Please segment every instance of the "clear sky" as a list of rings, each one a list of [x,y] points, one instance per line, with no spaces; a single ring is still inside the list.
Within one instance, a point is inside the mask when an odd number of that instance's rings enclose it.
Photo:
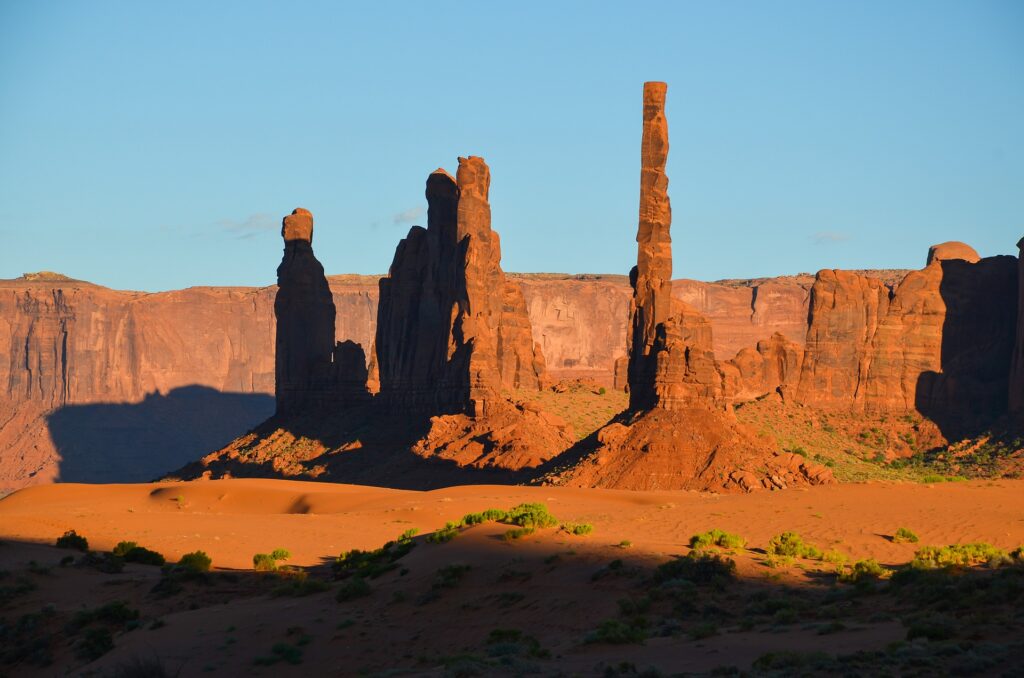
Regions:
[[[329,273],[383,273],[411,223],[425,223],[424,180],[439,165],[454,173],[459,155],[483,155],[492,168],[492,223],[501,236],[505,271],[626,272],[635,261],[642,82],[667,80],[675,276],[706,279],[776,275],[829,268],[921,267],[929,243],[964,239],[985,255],[1012,253],[1024,229],[1024,2],[1013,0],[806,2],[303,2],[93,2],[0,0],[0,278],[46,268],[117,288],[160,290],[195,285],[260,285],[272,283],[281,252],[280,218],[299,205],[316,215],[315,251]]]

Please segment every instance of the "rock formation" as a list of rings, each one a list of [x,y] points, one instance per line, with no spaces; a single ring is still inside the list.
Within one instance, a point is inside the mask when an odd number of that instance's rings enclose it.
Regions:
[[[323,268],[312,250],[313,216],[308,210],[297,208],[282,222],[282,235],[285,247],[282,261],[277,270],[278,288],[274,305],[276,322],[275,377],[276,411],[280,417],[316,409],[323,410],[352,401],[366,398],[366,362],[364,350],[353,342],[335,343],[335,305]]]
[[[980,258],[974,250],[963,243],[951,242],[930,247],[926,268],[910,272],[892,289],[877,279],[843,271],[820,271],[812,289],[808,328],[797,399],[804,404],[877,413],[918,411],[940,423],[950,423],[954,432],[971,422],[991,421],[1006,411],[1006,395],[1016,323],[1018,286],[1017,263],[1012,257]]]
[[[375,349],[383,405],[392,411],[410,411],[432,416],[428,433],[412,447],[416,455],[453,461],[460,466],[518,468],[535,466],[573,444],[572,430],[564,421],[527,404],[510,402],[503,391],[539,391],[545,379],[543,354],[533,338],[525,299],[517,284],[507,279],[500,265],[500,239],[492,229],[489,201],[490,171],[481,157],[460,158],[456,180],[443,170],[437,170],[427,179],[428,228],[413,227],[397,249],[388,278],[382,279]]]
[[[723,389],[728,400],[732,402],[738,402],[755,399],[767,393],[778,392],[785,400],[791,396],[799,381],[804,354],[804,348],[777,331],[768,339],[757,342],[756,348],[743,348],[733,359],[723,362],[720,366],[723,376]]]
[[[839,270],[823,270],[818,273],[811,292],[808,328],[805,343],[806,353],[803,361],[797,397],[800,402],[822,406],[846,406],[857,397],[858,389],[866,374],[868,350],[879,322],[888,310],[889,290],[881,280]]]
[[[629,408],[582,445],[582,456],[566,470],[550,474],[545,481],[558,484],[627,489],[691,489],[725,491],[751,491],[833,481],[830,470],[793,455],[780,455],[736,420],[726,406],[723,371],[714,358],[711,326],[704,317],[684,302],[673,300],[671,292],[671,215],[664,169],[668,151],[667,125],[664,113],[666,87],[664,83],[645,83],[644,96],[638,248],[638,262],[629,275],[633,290],[627,349]],[[781,368],[772,362],[773,379],[782,379],[776,373],[791,369],[788,361]],[[766,382],[762,359],[758,380]]]
[[[667,84],[658,82],[649,82],[644,84],[639,223],[637,235],[638,251],[637,264],[630,273],[630,282],[634,292],[630,308],[631,318],[627,347],[630,408],[634,410],[648,409],[660,403],[657,382],[659,354],[668,352],[667,341],[676,338],[667,336],[665,325],[671,314],[671,285],[672,263],[670,228],[671,224],[671,207],[667,192],[668,180],[665,170],[669,147],[667,121],[664,112]],[[663,361],[661,372],[677,371],[677,365],[670,366]]]
[[[1018,311],[1016,329],[1016,337],[1012,359],[1011,373],[1009,381],[1008,404],[1010,412],[1016,416],[1024,415],[1024,237],[1016,244],[1019,250],[1018,263]]]
[[[381,279],[379,315],[375,346],[382,396],[390,405],[433,414],[485,414],[486,403],[500,401],[502,388],[538,390],[544,379],[543,356],[534,342],[524,296],[516,284],[506,279],[500,265],[500,240],[490,226],[489,169],[480,157],[459,158],[458,180],[439,168],[427,179],[428,228],[414,226],[398,247],[388,277]]]

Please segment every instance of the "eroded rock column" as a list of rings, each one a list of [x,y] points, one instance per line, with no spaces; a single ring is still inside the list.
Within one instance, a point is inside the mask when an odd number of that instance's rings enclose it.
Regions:
[[[641,148],[641,169],[637,264],[630,274],[630,281],[634,291],[631,307],[631,325],[628,337],[629,366],[628,377],[631,409],[645,409],[655,405],[654,375],[656,371],[655,345],[659,327],[669,318],[671,311],[671,289],[672,259],[670,230],[671,224],[671,207],[667,192],[668,180],[665,170],[669,147],[667,120],[665,116],[666,82],[646,82],[643,93],[643,128]]]
[[[292,414],[322,403],[326,382],[332,370],[332,355],[334,350],[335,306],[322,266],[314,255],[312,247],[313,216],[307,209],[297,208],[282,222],[282,235],[285,246],[283,259],[277,270],[278,290],[275,300],[276,332],[275,372],[276,376],[276,407],[278,415]]]

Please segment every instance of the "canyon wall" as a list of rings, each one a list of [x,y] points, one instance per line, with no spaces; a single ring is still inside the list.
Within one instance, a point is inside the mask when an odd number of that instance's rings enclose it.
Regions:
[[[143,480],[192,460],[221,445],[274,412],[275,285],[263,288],[200,287],[161,293],[118,291],[80,281],[36,278],[0,281],[0,489],[38,482],[97,479],[109,471],[106,452],[145,446],[147,453],[128,452],[118,457],[118,479]],[[829,323],[861,344],[867,340],[848,326],[866,323],[873,300],[849,318],[827,318],[825,299],[836,275],[823,272],[822,295],[815,314],[819,322],[807,333],[813,276],[713,282],[673,281],[673,295],[704,316],[713,328],[712,345],[727,379],[746,384],[734,392],[743,398],[781,386],[795,394],[806,336],[815,353],[808,375],[826,386],[803,392],[809,403],[841,405],[836,393],[851,393],[855,389],[829,370],[838,363],[860,366],[824,329]],[[522,292],[536,341],[552,379],[587,375],[610,387],[615,359],[624,357],[631,288],[624,275],[506,274]],[[335,339],[369,347],[376,332],[379,276],[327,275],[336,310]],[[901,385],[913,382],[918,348],[900,348],[884,337],[893,332],[896,316],[883,323],[870,372],[891,374],[872,389],[872,402],[913,402],[918,396]],[[906,271],[857,271],[848,273],[870,279],[855,284],[873,289],[898,283]],[[1024,402],[1024,368],[1018,367],[1007,387],[1011,403]],[[895,298],[901,307],[922,280],[914,275]],[[1015,300],[994,301],[994,308],[1017,308]],[[898,352],[900,371],[886,367]],[[179,422],[191,413],[195,424],[183,428]],[[94,422],[108,421],[111,430],[104,434]],[[165,428],[152,431],[154,416]],[[785,339],[767,341],[778,331]],[[998,277],[1006,282],[1006,264]],[[833,307],[842,316],[843,304]]]

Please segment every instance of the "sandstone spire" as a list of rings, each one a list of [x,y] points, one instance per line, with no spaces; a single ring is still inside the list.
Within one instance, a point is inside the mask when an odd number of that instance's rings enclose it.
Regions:
[[[627,337],[630,359],[628,379],[631,409],[644,409],[655,405],[654,376],[656,368],[655,345],[658,329],[670,316],[672,260],[670,231],[671,223],[671,208],[667,192],[668,180],[665,170],[669,147],[665,106],[667,86],[664,82],[648,82],[644,84],[639,223],[637,235],[638,251],[637,265],[629,274],[634,293],[631,308],[631,328]]]
[[[278,415],[296,414],[309,409],[361,399],[367,397],[365,355],[362,347],[352,342],[335,344],[335,304],[322,267],[312,250],[313,216],[307,209],[297,208],[282,222],[282,234],[285,244],[284,256],[277,270],[278,288],[274,305],[276,322],[275,377],[276,410]]]
[[[492,229],[488,195],[491,172],[481,157],[460,158],[457,180],[440,168],[427,179],[428,227],[414,226],[398,247],[388,277],[381,280],[376,347],[382,397],[390,405],[433,414],[464,413],[479,416],[486,414],[487,403],[499,399],[502,387],[538,389],[543,375],[543,366],[534,347],[524,298],[517,286],[508,282],[500,266],[500,238]]]

